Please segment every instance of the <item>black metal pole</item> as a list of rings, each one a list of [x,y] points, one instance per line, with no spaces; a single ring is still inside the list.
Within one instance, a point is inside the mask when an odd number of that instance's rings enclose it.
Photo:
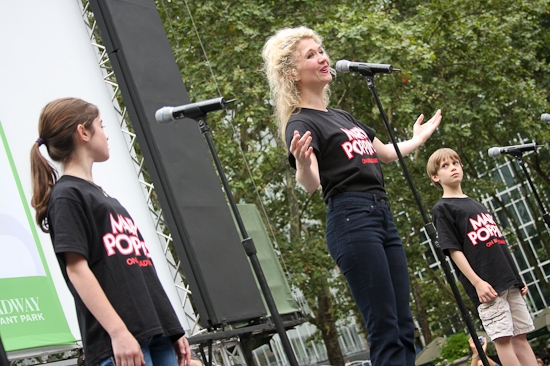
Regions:
[[[241,217],[233,195],[216,150],[210,133],[210,129],[206,122],[206,114],[195,118],[205,138],[209,148],[229,202],[241,234],[243,246],[252,266],[268,307],[277,332],[278,333],[287,358],[291,366],[298,366],[296,358],[279,313],[276,307],[275,303],[259,261],[253,239],[249,237]]]
[[[533,193],[542,213],[542,217],[544,221],[548,228],[550,228],[550,216],[546,211],[544,206],[539,196],[535,186],[532,181],[528,172],[525,166],[521,151],[520,153],[511,153],[516,159],[518,163],[521,167],[527,179]]]
[[[415,186],[409,173],[390,126],[386,115],[375,88],[374,79],[374,73],[366,72],[362,72],[372,93],[383,120],[386,129],[389,135],[398,157],[398,159],[406,179],[410,187],[425,224],[426,231],[430,239],[434,244],[438,258],[443,268],[448,282],[451,288],[463,318],[466,324],[484,366],[490,366],[479,340],[472,321],[468,313],[459,291],[456,285],[454,278],[439,244],[436,230],[426,214]]]

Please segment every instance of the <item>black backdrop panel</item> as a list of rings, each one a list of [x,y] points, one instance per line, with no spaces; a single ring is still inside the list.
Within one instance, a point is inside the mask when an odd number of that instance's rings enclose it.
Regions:
[[[191,288],[202,327],[213,327],[256,319],[265,315],[266,311],[214,167],[210,153],[196,121],[186,118],[169,125],[159,125],[154,118],[156,110],[164,106],[176,106],[189,103],[189,98],[153,0],[91,0],[90,3],[122,93],[123,100],[127,109],[149,172],[153,181],[167,223],[171,233],[187,279]],[[208,119],[221,118],[222,111],[209,114]]]

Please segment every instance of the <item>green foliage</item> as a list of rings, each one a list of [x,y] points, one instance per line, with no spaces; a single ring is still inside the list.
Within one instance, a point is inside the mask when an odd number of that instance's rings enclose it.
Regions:
[[[464,333],[456,333],[447,338],[443,344],[440,349],[440,356],[448,361],[453,361],[468,355],[470,351],[468,342],[469,336]]]
[[[428,119],[439,107],[443,112],[443,123],[426,144],[404,159],[428,218],[430,209],[441,196],[441,191],[431,186],[424,167],[431,153],[442,146],[454,148],[461,156],[467,178],[463,185],[464,191],[475,198],[495,191],[494,181],[486,174],[499,161],[486,159],[486,147],[523,143],[519,137],[548,146],[550,129],[538,119],[546,109],[550,84],[548,60],[550,53],[550,17],[546,0],[419,1],[415,0],[373,1],[344,0],[327,5],[326,1],[308,0],[277,1],[273,0],[209,1],[157,0],[157,4],[185,84],[193,102],[220,96],[237,99],[226,115],[219,113],[208,116],[214,140],[236,200],[260,206],[288,272],[290,282],[302,291],[314,313],[311,322],[317,321],[315,311],[328,311],[335,321],[348,319],[354,306],[342,276],[333,277],[334,264],[327,251],[324,239],[325,207],[319,192],[310,195],[296,184],[293,171],[288,165],[285,148],[277,137],[267,83],[262,72],[261,49],[266,39],[280,28],[307,24],[322,35],[331,60],[345,59],[392,64],[403,72],[376,77],[376,88],[396,139],[405,140],[411,136],[413,122],[423,112]],[[454,298],[445,282],[443,274],[429,269],[437,260],[427,247],[420,245],[424,219],[398,163],[383,166],[388,193],[395,220],[406,247],[411,277],[413,312],[422,325],[423,336],[429,342],[435,334],[443,336],[463,327]],[[388,142],[389,138],[365,81],[359,75],[341,74],[331,84],[331,106],[348,110],[359,119],[377,130],[378,139]],[[534,179],[546,198],[550,185],[550,158],[533,153],[525,159]],[[331,309],[319,308],[321,295],[328,285],[336,294]],[[543,243],[550,241],[544,229],[538,228]],[[543,244],[536,249],[543,255],[550,252]]]

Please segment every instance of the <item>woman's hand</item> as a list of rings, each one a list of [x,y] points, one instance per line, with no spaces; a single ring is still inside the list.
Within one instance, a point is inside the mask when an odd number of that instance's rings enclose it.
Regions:
[[[296,180],[305,188],[307,192],[312,193],[316,191],[320,184],[319,168],[316,155],[313,152],[313,148],[310,146],[312,139],[310,131],[305,132],[302,137],[298,131],[295,131],[289,149],[296,160]]]
[[[441,109],[438,109],[434,116],[429,120],[423,124],[421,123],[424,119],[424,115],[422,114],[419,116],[413,127],[413,138],[418,138],[422,141],[421,144],[423,144],[430,137],[440,124],[442,117]]]
[[[431,136],[440,123],[442,118],[441,110],[439,109],[436,113],[430,120],[423,124],[424,116],[423,114],[420,115],[413,126],[413,135],[411,139],[397,143],[398,147],[402,156],[406,156],[420,146],[425,143],[427,139]],[[387,144],[383,144],[376,136],[373,141],[373,145],[380,160],[385,163],[390,163],[398,159],[397,153],[392,143]]]
[[[312,139],[310,131],[305,132],[301,137],[299,131],[294,131],[293,138],[290,145],[290,151],[295,158],[298,165],[303,169],[309,167],[311,164],[311,156],[313,152],[313,148],[310,146]]]

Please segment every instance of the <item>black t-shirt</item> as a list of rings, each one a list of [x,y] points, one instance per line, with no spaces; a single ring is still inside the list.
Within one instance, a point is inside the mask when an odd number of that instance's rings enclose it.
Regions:
[[[311,145],[318,161],[321,185],[325,202],[331,197],[343,192],[365,192],[386,196],[383,179],[383,175],[376,152],[372,144],[376,134],[375,130],[363,124],[343,110],[328,108],[327,112],[303,107],[299,113],[291,116],[286,128],[286,143],[289,148],[295,130],[299,131],[302,136],[307,130],[311,132],[312,140]],[[294,156],[289,152],[289,161],[292,167],[297,168]]]
[[[475,273],[494,288],[499,293],[511,287],[523,288],[523,283],[503,236],[492,216],[483,205],[468,197],[463,198],[443,198],[437,202],[432,211],[433,218],[438,234],[439,242],[442,250],[449,256],[448,249],[454,249],[462,251]],[[475,288],[463,274],[456,267],[459,278],[471,300],[477,307],[480,303]]]
[[[118,201],[104,193],[100,188],[85,180],[72,176],[61,177],[53,187],[47,213],[51,239],[63,274],[68,286],[74,297],[87,364],[93,365],[112,355],[111,338],[86,307],[69,280],[67,274],[64,253],[71,252],[82,254],[87,260],[90,268],[99,282],[108,299],[131,333],[139,341],[155,335],[163,335],[169,337],[174,341],[182,336],[184,332],[158,277],[148,250],[138,229],[128,213]]]

